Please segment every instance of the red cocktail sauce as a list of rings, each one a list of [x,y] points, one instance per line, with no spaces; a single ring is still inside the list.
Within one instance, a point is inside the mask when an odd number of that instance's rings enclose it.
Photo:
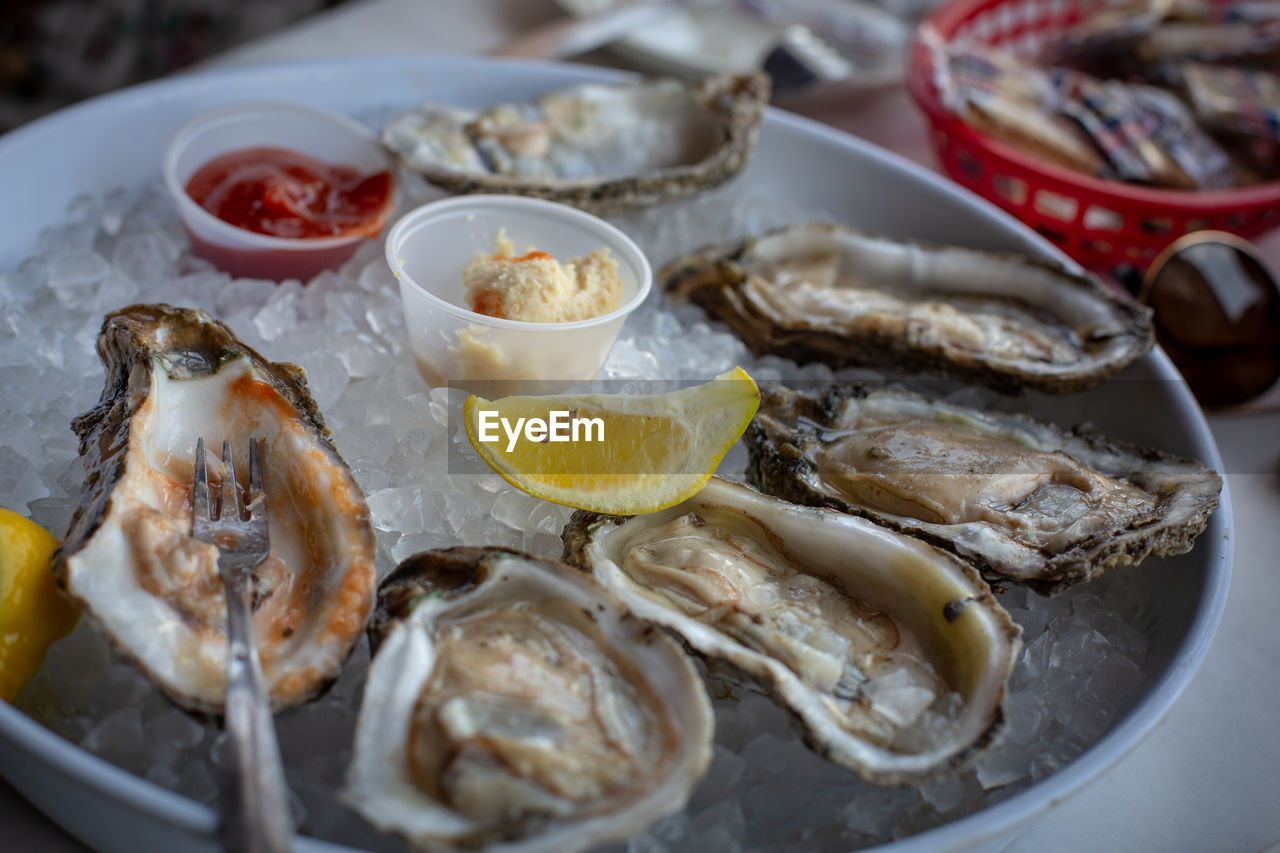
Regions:
[[[331,165],[290,150],[264,147],[238,150],[219,156],[200,168],[187,183],[186,191],[198,205],[229,224],[265,235],[290,239],[368,236],[378,233],[386,219],[382,215],[392,193],[392,177],[388,170],[365,176],[349,166]]]

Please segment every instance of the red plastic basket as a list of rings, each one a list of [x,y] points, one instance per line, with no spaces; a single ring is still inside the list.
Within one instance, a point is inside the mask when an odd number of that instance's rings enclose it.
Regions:
[[[1043,45],[1086,16],[1129,0],[954,0],[935,11],[917,32],[910,52],[908,87],[930,123],[930,142],[943,167],[954,180],[1008,210],[1087,267],[1106,270],[1126,263],[1144,269],[1165,246],[1191,230],[1218,229],[1253,238],[1280,225],[1280,181],[1223,191],[1203,192],[1157,189],[1095,178],[1039,159],[974,129],[944,107],[935,86],[931,38],[977,46],[996,46],[1024,58],[1034,57]]]

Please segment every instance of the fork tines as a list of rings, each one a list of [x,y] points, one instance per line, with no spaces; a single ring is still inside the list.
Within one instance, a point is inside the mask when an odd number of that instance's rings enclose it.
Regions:
[[[236,481],[231,444],[229,440],[223,440],[220,473],[220,498],[216,511],[210,502],[204,437],[197,438],[193,492],[193,517],[197,522],[210,521],[257,520],[262,508],[264,496],[258,442],[255,438],[249,440],[249,486],[244,507],[240,507],[236,492]],[[227,506],[235,508],[234,518],[224,518]]]

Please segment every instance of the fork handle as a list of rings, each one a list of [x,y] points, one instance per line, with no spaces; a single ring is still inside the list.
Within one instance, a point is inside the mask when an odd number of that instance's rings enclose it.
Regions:
[[[225,571],[228,621],[228,656],[226,704],[224,725],[228,735],[231,759],[230,773],[225,777],[222,841],[228,853],[287,853],[291,848],[293,829],[282,762],[253,633],[248,585],[243,573]]]
[[[537,59],[555,59],[575,56],[606,45],[632,32],[661,23],[680,9],[680,0],[647,0],[636,4],[626,4],[604,11],[580,17],[566,17],[538,27],[490,51],[488,55],[498,57]]]

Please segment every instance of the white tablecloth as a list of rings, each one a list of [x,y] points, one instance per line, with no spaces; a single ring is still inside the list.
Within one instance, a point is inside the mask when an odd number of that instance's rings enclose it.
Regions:
[[[1270,403],[1247,412],[1213,415],[1209,420],[1224,459],[1235,516],[1237,549],[1229,598],[1223,620],[1201,669],[1167,716],[1136,749],[1090,785],[1034,822],[1007,849],[1013,853],[1075,853],[1079,851],[1225,851],[1257,853],[1280,841],[1280,564],[1280,394],[1273,390]],[[397,53],[475,53],[494,48],[533,25],[555,18],[559,8],[548,0],[359,0],[218,57],[211,65],[248,64],[292,59]],[[811,115],[931,166],[922,120],[900,90],[845,105],[829,105]],[[84,849],[0,783],[0,848],[17,851],[72,851]],[[1261,243],[1273,269],[1280,270],[1280,235]],[[610,62],[608,55],[594,54],[590,58]]]

